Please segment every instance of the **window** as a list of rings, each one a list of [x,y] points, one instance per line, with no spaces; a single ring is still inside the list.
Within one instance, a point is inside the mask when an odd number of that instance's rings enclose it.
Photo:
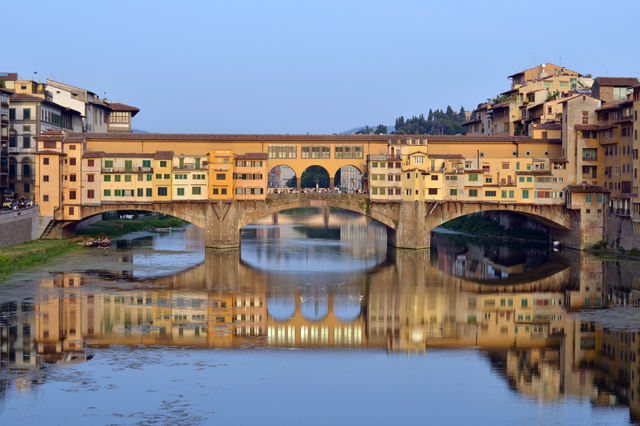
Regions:
[[[513,190],[509,190],[509,198],[514,198],[515,196],[515,191]]]
[[[143,160],[143,167],[148,168],[152,167],[151,166],[151,161],[149,160]]]
[[[414,156],[414,164],[424,164],[424,156]]]
[[[147,174],[146,177],[146,181],[152,181],[152,176],[151,174]]]
[[[122,196],[122,190],[116,189],[114,191],[114,196],[118,197],[121,196]]]
[[[113,168],[113,160],[105,160],[104,165],[105,168]]]
[[[529,183],[533,182],[532,181],[532,176],[531,178],[530,176],[526,178],[526,181]]]
[[[26,120],[31,119],[31,109],[29,108],[24,108],[23,111],[23,119]]]
[[[42,181],[45,182],[49,182],[49,175],[43,175],[42,177]]]
[[[162,161],[158,162],[160,163],[159,167],[166,167],[167,163],[167,161]]]
[[[162,179],[162,174],[156,174],[156,179]]]
[[[433,181],[437,181],[439,179],[438,176],[439,175],[431,175],[431,180]]]
[[[69,207],[68,211],[69,213],[69,215],[74,215],[75,213],[75,208],[73,207]]]
[[[146,197],[152,197],[152,188],[146,188],[145,193],[146,193]]]
[[[171,177],[171,175],[169,174],[164,174],[163,177],[165,179],[170,179]]]
[[[95,198],[95,190],[91,190],[93,189],[87,191],[87,198],[91,199]]]
[[[450,194],[451,196],[455,196],[459,195],[457,193],[457,189],[450,189]]]
[[[177,195],[180,196],[184,196],[184,188],[177,188]]]
[[[438,189],[436,188],[429,188],[428,190],[428,194],[431,195],[437,195],[438,193]]]
[[[30,148],[30,143],[31,137],[29,136],[23,136],[23,148]]]
[[[106,188],[103,192],[103,194],[106,198],[107,197],[111,196],[111,190],[107,189]]]
[[[121,175],[114,175],[114,182],[121,182]]]
[[[528,199],[529,197],[529,190],[522,190],[522,198],[524,199]]]
[[[15,112],[15,108],[10,108],[9,111],[9,117],[11,120],[15,120],[16,116]]]
[[[48,157],[44,157],[43,160],[43,165],[49,165],[49,159]]]
[[[192,195],[201,195],[201,187],[192,187]]]
[[[43,195],[43,202],[48,202],[49,200],[49,195]]]
[[[221,188],[221,195],[226,195],[227,193],[227,189],[225,188]]]
[[[216,180],[224,180],[226,179],[226,175],[224,174],[216,174]]]
[[[524,298],[521,301],[521,307],[527,307],[528,305],[528,299]]]
[[[587,203],[591,203],[592,201],[592,194],[585,194],[585,202]]]
[[[112,111],[109,115],[109,123],[119,124],[124,123],[129,123],[130,112],[116,111]]]
[[[131,178],[133,177],[130,175],[124,175],[124,181],[127,182],[131,182],[132,180]]]
[[[485,196],[489,196],[494,197],[496,196],[497,191],[485,191]]]
[[[158,196],[167,196],[168,194],[167,187],[157,187],[158,191],[157,192]]]
[[[470,189],[469,192],[469,196],[472,197],[477,197],[478,191],[477,189]]]
[[[76,174],[70,174],[69,177],[69,181],[72,182],[76,182]]]
[[[104,175],[103,179],[105,183],[106,182],[111,182],[111,175]]]
[[[472,181],[477,182],[478,180],[478,174],[469,174],[468,177],[469,181]]]

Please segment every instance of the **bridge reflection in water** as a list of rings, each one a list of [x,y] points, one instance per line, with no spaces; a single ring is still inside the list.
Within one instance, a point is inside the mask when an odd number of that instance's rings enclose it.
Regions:
[[[379,349],[395,353],[417,354],[436,348],[474,347],[485,353],[495,371],[505,377],[514,390],[539,400],[556,400],[567,395],[589,398],[596,404],[629,404],[634,413],[638,410],[637,377],[640,334],[629,331],[613,331],[568,315],[571,311],[588,306],[602,306],[633,301],[634,288],[626,278],[640,273],[633,264],[611,267],[592,256],[578,252],[546,253],[547,261],[539,264],[528,256],[518,258],[490,242],[468,246],[462,241],[447,240],[428,251],[389,251],[385,261],[363,273],[319,274],[306,276],[257,270],[241,260],[240,251],[205,252],[205,263],[176,275],[152,279],[136,279],[126,267],[133,257],[121,252],[111,252],[112,261],[122,263],[122,270],[62,273],[41,281],[35,298],[3,304],[0,328],[3,368],[36,366],[44,362],[67,362],[83,360],[87,349],[114,345],[160,345],[225,348],[271,347]],[[495,281],[496,271],[507,278]],[[523,274],[508,276],[515,269]]]

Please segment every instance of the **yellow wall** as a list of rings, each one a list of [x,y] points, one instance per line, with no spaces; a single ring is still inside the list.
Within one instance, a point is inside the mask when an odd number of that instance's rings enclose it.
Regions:
[[[235,170],[235,164],[232,150],[210,150],[208,154],[209,182],[209,199],[233,199],[235,195],[234,181],[233,177]]]

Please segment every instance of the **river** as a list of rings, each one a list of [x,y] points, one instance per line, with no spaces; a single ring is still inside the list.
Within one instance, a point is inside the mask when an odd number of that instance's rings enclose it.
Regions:
[[[432,248],[421,252],[387,248],[385,227],[361,215],[329,209],[298,209],[269,216],[243,229],[241,250],[205,251],[202,231],[193,225],[164,234],[140,232],[121,237],[110,250],[85,249],[59,257],[49,263],[14,275],[0,287],[0,418],[3,424],[311,424],[631,424],[640,418],[640,318],[636,294],[640,289],[640,266],[569,250],[557,252],[544,245],[509,243],[441,231],[432,234]]]

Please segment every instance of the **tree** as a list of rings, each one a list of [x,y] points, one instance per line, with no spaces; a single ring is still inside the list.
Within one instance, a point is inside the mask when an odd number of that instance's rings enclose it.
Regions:
[[[487,101],[494,104],[501,104],[509,101],[509,97],[506,95],[501,95],[501,96],[491,99],[492,98],[487,98]]]
[[[357,134],[370,134],[372,131],[372,129],[368,127],[370,126],[365,126],[364,128],[354,133]]]
[[[446,115],[451,118],[452,116],[453,118],[454,112],[451,107],[452,106],[447,105],[449,106],[447,106]]]
[[[330,178],[328,172],[324,168],[320,166],[311,166],[302,173],[301,182],[301,188],[315,188],[317,178],[320,188],[329,188]]]
[[[388,132],[387,126],[385,126],[381,124],[379,124],[374,132],[376,134],[382,134],[386,135]]]
[[[430,121],[432,120],[433,116],[433,112],[430,108],[429,110],[428,116],[427,120]]]
[[[463,106],[462,105],[459,112],[459,116],[461,117],[465,117],[465,114],[466,112]]]

